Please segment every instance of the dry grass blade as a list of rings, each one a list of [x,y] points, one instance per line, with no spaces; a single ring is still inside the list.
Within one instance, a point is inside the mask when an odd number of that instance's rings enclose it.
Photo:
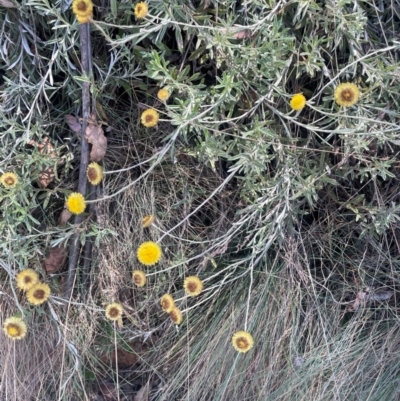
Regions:
[[[134,397],[133,400],[134,401],[149,401],[150,382],[147,382],[146,385],[142,386],[141,388]]]

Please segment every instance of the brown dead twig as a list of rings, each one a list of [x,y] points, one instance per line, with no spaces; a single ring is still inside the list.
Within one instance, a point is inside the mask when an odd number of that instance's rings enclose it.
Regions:
[[[87,181],[86,172],[89,162],[89,145],[85,134],[87,125],[87,121],[91,114],[91,108],[90,89],[89,82],[85,81],[82,85],[82,114],[83,116],[81,128],[81,153],[79,177],[78,187],[78,191],[85,196],[87,189]],[[80,233],[78,228],[71,239],[69,252],[68,273],[64,296],[69,299],[72,295],[72,292],[76,278],[76,268],[81,248]],[[89,77],[91,72],[91,54],[90,31],[90,23],[80,24],[81,63],[83,74]],[[83,221],[83,215],[77,215],[74,222],[76,226],[80,225]],[[85,255],[85,258],[91,258],[91,255]]]

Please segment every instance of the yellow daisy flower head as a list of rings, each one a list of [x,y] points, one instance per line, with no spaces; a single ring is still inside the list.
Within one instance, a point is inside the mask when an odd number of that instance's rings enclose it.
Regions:
[[[342,83],[337,86],[334,92],[334,98],[337,104],[345,107],[349,107],[355,104],[359,100],[360,92],[356,84],[350,83]]]
[[[49,297],[51,292],[50,288],[46,283],[42,283],[38,282],[27,290],[26,295],[27,298],[29,302],[30,303],[34,305],[40,305],[47,301]]]
[[[239,352],[244,353],[248,352],[253,346],[254,342],[253,338],[251,334],[245,331],[238,331],[233,335],[232,340],[232,344],[235,349]]]
[[[137,255],[139,262],[145,265],[150,266],[155,264],[158,263],[161,258],[162,254],[162,251],[160,246],[156,243],[152,241],[147,241],[149,242],[145,242],[140,245],[137,251]]]
[[[153,215],[146,215],[142,220],[142,226],[143,228],[147,228],[151,226],[154,222],[155,220],[155,216]]]
[[[93,185],[98,185],[102,180],[104,176],[103,169],[98,163],[94,162],[93,162],[88,165],[87,172],[87,177],[89,182]]]
[[[72,4],[72,10],[76,17],[79,23],[85,23],[90,22],[90,20],[93,16],[93,4],[91,0],[74,0]]]
[[[148,13],[148,6],[146,2],[140,2],[136,4],[134,10],[134,14],[136,18],[137,19],[142,19],[146,17]]]
[[[28,290],[34,285],[39,282],[39,278],[36,272],[32,269],[25,269],[17,274],[16,279],[16,283],[18,288],[22,290]]]
[[[188,295],[194,297],[199,295],[203,289],[203,282],[196,276],[188,276],[184,281],[184,288],[187,294]]]
[[[290,102],[290,105],[293,110],[297,111],[301,110],[305,107],[306,103],[306,99],[304,95],[300,93],[298,93],[293,96]]]
[[[27,327],[25,323],[21,318],[17,317],[8,317],[4,322],[3,326],[3,330],[6,336],[10,338],[15,340],[19,340],[26,336],[27,331]]]
[[[12,188],[16,186],[18,182],[18,176],[14,173],[10,172],[6,172],[0,176],[0,181],[2,185],[6,188]]]
[[[159,120],[159,114],[156,110],[152,109],[147,109],[142,113],[141,117],[141,121],[144,126],[148,128],[156,126]]]
[[[68,210],[70,213],[79,215],[79,214],[83,213],[86,207],[86,203],[84,198],[82,194],[77,192],[74,192],[69,195],[66,202],[66,206]]]
[[[141,287],[145,286],[146,282],[146,274],[141,270],[134,270],[132,275],[133,281],[136,286]]]
[[[161,298],[160,303],[162,308],[165,312],[170,313],[175,307],[175,303],[173,297],[169,294],[164,294]]]
[[[160,89],[157,94],[158,99],[162,101],[167,101],[170,96],[170,95],[169,91],[164,88],[162,89]]]
[[[117,321],[121,319],[122,318],[123,308],[121,304],[116,302],[107,305],[105,312],[106,317],[110,320],[113,321]]]
[[[182,318],[182,313],[176,306],[171,310],[170,314],[169,312],[170,317],[175,324],[179,325],[182,321],[183,317]]]

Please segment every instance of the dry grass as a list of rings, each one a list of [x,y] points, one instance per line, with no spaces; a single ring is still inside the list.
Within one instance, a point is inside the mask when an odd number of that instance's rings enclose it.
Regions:
[[[108,401],[242,401],[392,401],[399,399],[399,252],[399,79],[397,60],[399,3],[299,3],[215,2],[173,3],[151,2],[151,16],[141,22],[131,20],[131,2],[96,6],[97,23],[92,25],[93,65],[93,99],[109,139],[107,153],[102,163],[107,174],[91,205],[93,215],[80,226],[57,224],[66,194],[77,189],[80,141],[64,124],[65,113],[80,115],[79,42],[77,27],[61,21],[70,17],[63,2],[46,3],[33,0],[21,5],[15,25],[6,20],[16,9],[0,15],[3,30],[0,51],[6,70],[1,87],[0,143],[1,171],[16,170],[21,180],[16,192],[0,189],[0,327],[10,315],[21,314],[29,327],[26,339],[14,342],[0,334],[0,401]],[[66,270],[47,275],[41,263],[49,247],[70,242],[77,231],[82,241],[93,246],[93,256],[86,261],[81,253],[71,299],[64,299]],[[27,267],[35,268],[52,289],[52,298],[41,307],[32,307],[14,285],[15,273]],[[57,164],[25,144],[31,136],[39,141],[48,135],[63,162],[49,188],[39,188],[35,180],[43,167]],[[332,99],[335,86],[346,81],[357,83],[363,96],[353,108],[340,108]],[[136,257],[138,245],[147,240],[160,242],[164,258],[156,266],[141,266]],[[184,316],[182,324],[176,327],[159,305],[161,295],[171,293]],[[256,342],[252,351],[238,355],[230,341],[237,330],[249,330]],[[198,275],[205,283],[201,296],[189,299],[182,288],[185,276]],[[159,110],[162,120],[156,128],[144,129],[139,122],[141,112],[149,106]],[[110,302],[120,302],[124,308],[123,327],[105,320],[104,309]],[[297,114],[289,109],[290,97],[300,91],[307,95],[307,107]],[[146,287],[136,288],[130,277],[136,268],[147,272]],[[156,100],[155,93],[166,85],[173,94],[166,105]],[[143,216],[154,214],[157,222],[147,230],[140,227]],[[149,393],[135,398],[149,384]]]

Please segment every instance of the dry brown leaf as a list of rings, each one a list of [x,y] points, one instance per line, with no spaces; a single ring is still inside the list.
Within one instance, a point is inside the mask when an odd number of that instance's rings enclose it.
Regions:
[[[43,268],[45,269],[47,273],[52,274],[56,273],[62,270],[65,264],[67,256],[67,248],[63,247],[55,247],[50,249],[46,258],[42,263]]]
[[[207,9],[211,3],[211,0],[204,0],[204,3],[203,10]]]
[[[133,401],[147,401],[149,400],[149,396],[150,384],[148,381],[145,386],[142,386],[133,399]]]
[[[102,160],[106,154],[107,148],[107,139],[104,135],[104,131],[95,121],[94,116],[92,116],[92,121],[88,123],[88,125],[85,131],[85,135],[86,139],[92,146],[90,157],[90,161],[98,162]]]
[[[72,131],[76,133],[80,133],[81,131],[81,125],[79,121],[75,116],[71,115],[66,115],[65,117],[65,121],[66,121],[69,127]]]
[[[54,169],[53,167],[49,167],[44,169],[40,172],[40,174],[38,179],[39,185],[43,188],[45,188],[54,180],[55,176]]]
[[[378,290],[377,292],[371,293],[366,296],[366,300],[369,301],[380,301],[380,302],[388,300],[393,296],[393,292],[392,291],[388,291]]]
[[[41,154],[49,155],[49,158],[54,159],[58,158],[57,154],[54,147],[51,143],[48,137],[44,137],[42,143],[32,140],[28,141],[28,145],[36,146]],[[38,180],[39,184],[42,188],[46,188],[55,178],[54,167],[50,166],[45,168],[40,172]],[[60,159],[57,164],[58,165],[64,162]]]
[[[250,38],[252,35],[252,31],[248,29],[246,29],[241,31],[240,31],[233,35],[235,39],[239,39]]]
[[[60,215],[58,219],[58,225],[62,226],[65,225],[72,216],[72,214],[67,210],[69,209],[64,208]]]
[[[7,8],[17,8],[17,6],[15,4],[8,0],[0,0],[0,5]]]
[[[130,342],[129,345],[132,349],[132,352],[121,348],[117,348],[117,357],[115,357],[115,349],[111,349],[109,352],[105,352],[100,355],[100,358],[103,363],[107,365],[112,365],[114,368],[117,360],[118,364],[118,367],[122,369],[128,368],[140,362],[138,355],[138,353],[142,352],[143,348],[141,342]]]
[[[348,305],[348,309],[351,311],[353,311],[357,310],[361,303],[361,302],[365,301],[366,295],[368,295],[364,292],[358,292],[354,301]]]
[[[96,110],[98,113],[101,119],[105,121],[103,122],[106,123],[108,122],[108,119],[106,113],[105,113],[103,108],[99,102],[96,102]]]
[[[103,395],[105,399],[110,400],[117,400],[118,398],[117,390],[115,384],[110,382],[101,382],[99,388],[100,386],[100,390]]]
[[[219,31],[223,34],[227,35],[229,38],[240,39],[250,38],[254,35],[250,29],[244,29],[235,25],[230,28],[220,28]]]

